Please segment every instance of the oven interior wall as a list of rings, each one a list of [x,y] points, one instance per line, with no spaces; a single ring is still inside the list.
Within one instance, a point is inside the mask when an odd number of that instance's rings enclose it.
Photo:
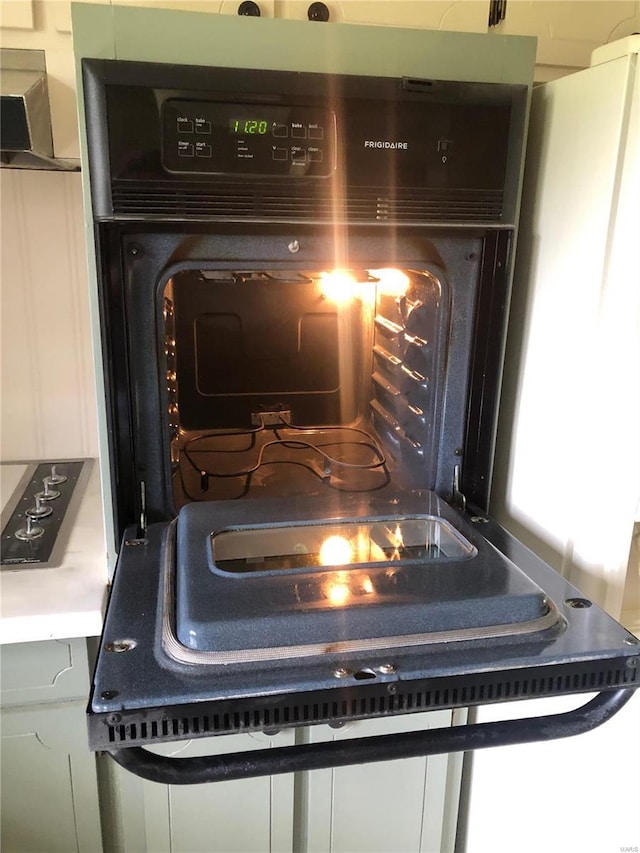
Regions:
[[[447,284],[428,271],[389,269],[321,271],[296,270],[244,271],[186,270],[174,273],[164,289],[165,343],[175,503],[239,497],[308,494],[324,487],[351,493],[381,489],[392,482],[399,487],[431,487],[434,475],[434,440],[440,423],[440,387],[446,352],[449,300]]]
[[[501,328],[479,327],[486,286],[507,288],[495,274],[496,246],[504,259],[509,236],[470,229],[464,232],[394,226],[354,227],[337,234],[333,227],[252,225],[251,229],[217,223],[213,225],[103,226],[100,237],[120,259],[104,268],[105,366],[113,377],[110,388],[129,389],[110,398],[117,471],[118,510],[124,519],[138,516],[144,490],[147,522],[167,520],[187,501],[263,496],[429,488],[450,499],[455,466],[463,465],[474,387],[471,353],[480,341],[501,340]],[[348,299],[336,299],[336,283],[323,274],[338,270],[337,296],[353,289]],[[487,394],[482,390],[483,411],[489,411]],[[301,246],[292,260],[291,243]]]

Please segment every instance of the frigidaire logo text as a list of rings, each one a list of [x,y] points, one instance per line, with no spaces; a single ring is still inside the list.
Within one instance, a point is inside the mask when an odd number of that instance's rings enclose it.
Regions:
[[[408,143],[400,141],[366,140],[364,142],[364,148],[391,149],[399,149],[408,150]]]

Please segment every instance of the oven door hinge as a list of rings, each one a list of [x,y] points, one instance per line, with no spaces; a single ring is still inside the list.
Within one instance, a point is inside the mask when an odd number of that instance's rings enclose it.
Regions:
[[[466,510],[466,503],[467,503],[465,495],[460,491],[461,470],[461,466],[459,465],[454,466],[452,492],[452,504],[462,511]]]
[[[147,535],[147,525],[146,502],[146,486],[145,481],[140,481],[139,487],[140,505],[139,524],[137,534],[139,539],[146,539]]]

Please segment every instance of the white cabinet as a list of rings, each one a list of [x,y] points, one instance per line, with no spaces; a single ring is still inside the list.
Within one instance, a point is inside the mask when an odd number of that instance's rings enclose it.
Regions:
[[[545,82],[589,66],[591,53],[598,46],[617,40],[640,30],[640,3],[636,0],[608,0],[597,2],[585,0],[509,0],[504,21],[490,31],[502,34],[536,36],[538,40],[535,78],[537,82]]]
[[[289,851],[293,850],[294,778],[293,774],[199,785],[169,786],[145,781],[120,768],[109,756],[100,758],[100,779],[103,792],[103,815],[106,853],[124,850],[139,853],[263,853],[270,851]],[[274,735],[248,734],[185,741],[156,747],[151,751],[180,758],[200,755],[211,755],[292,745],[294,733],[289,730]]]
[[[392,851],[410,851],[414,853],[445,853],[454,849],[462,760],[461,753],[400,760],[315,771],[303,774],[304,810],[298,817],[307,832],[300,849],[312,853],[388,853]],[[444,710],[384,720],[372,720],[350,723],[338,730],[323,726],[308,730],[311,743],[447,727],[464,719],[465,713]]]
[[[87,749],[85,710],[89,679],[86,642],[82,639],[2,646],[0,650],[2,669],[2,703],[0,815],[2,846],[3,853],[70,853],[99,853],[102,849],[95,757]]]
[[[105,833],[105,852],[112,853],[121,850],[149,853],[290,853],[386,853],[393,850],[420,853],[446,853],[454,848],[462,759],[461,754],[402,760],[195,786],[168,786],[144,781],[119,768],[107,755],[99,759]],[[457,713],[461,723],[465,713],[445,710],[390,719],[355,722],[337,730],[325,725],[305,729],[285,730],[276,735],[236,735],[158,746],[153,751],[180,757],[286,746],[296,743],[312,743],[449,726]]]

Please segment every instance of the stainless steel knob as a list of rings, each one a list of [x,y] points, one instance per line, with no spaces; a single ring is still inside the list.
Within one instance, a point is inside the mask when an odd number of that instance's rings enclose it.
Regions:
[[[40,499],[42,501],[48,501],[56,499],[60,496],[60,492],[52,488],[51,479],[48,477],[43,480],[44,490],[40,492],[36,493],[35,497]]]
[[[15,533],[15,537],[24,541],[30,541],[38,538],[42,536],[45,529],[35,524],[33,518],[27,515],[26,522],[26,527],[18,529]]]
[[[67,476],[57,473],[56,469],[56,465],[52,465],[51,469],[51,473],[47,479],[49,480],[50,484],[55,485],[63,483],[67,481]]]
[[[25,511],[25,515],[29,518],[34,519],[39,519],[44,518],[52,514],[53,511],[51,507],[43,504],[41,498],[36,495],[35,498],[35,506],[30,508]]]

